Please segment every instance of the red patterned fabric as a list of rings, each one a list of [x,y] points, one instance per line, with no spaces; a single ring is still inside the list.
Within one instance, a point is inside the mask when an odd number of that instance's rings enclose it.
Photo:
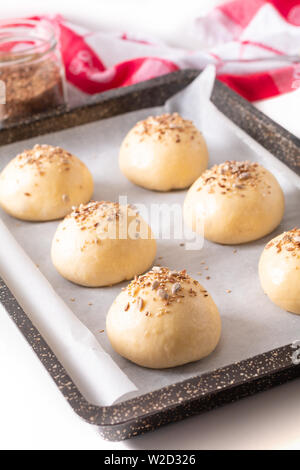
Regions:
[[[214,9],[207,15],[195,20],[192,33],[202,45],[201,49],[190,51],[185,49],[173,48],[149,38],[141,37],[127,33],[111,34],[100,32],[90,32],[81,27],[70,23],[60,16],[46,17],[57,29],[68,82],[86,94],[90,95],[110,89],[129,85],[180,69],[187,68],[201,69],[209,63],[215,64],[217,70],[218,78],[250,101],[267,98],[291,91],[300,85],[300,64],[298,58],[300,51],[300,0],[233,0]]]

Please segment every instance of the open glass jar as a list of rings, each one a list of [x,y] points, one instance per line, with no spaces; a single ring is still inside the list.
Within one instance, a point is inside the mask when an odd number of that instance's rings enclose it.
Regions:
[[[0,21],[0,77],[2,94],[5,98],[0,105],[0,125],[13,122],[18,122],[36,114],[41,113],[65,104],[66,95],[65,86],[64,69],[54,29],[49,22],[42,20],[12,20],[8,21]]]

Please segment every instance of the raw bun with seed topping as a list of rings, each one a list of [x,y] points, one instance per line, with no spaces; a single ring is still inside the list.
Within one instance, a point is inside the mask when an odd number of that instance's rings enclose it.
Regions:
[[[184,220],[193,231],[204,235],[205,239],[222,244],[237,244],[249,242],[260,238],[272,232],[281,222],[284,212],[284,196],[281,188],[275,177],[267,170],[257,163],[246,162],[227,161],[208,170],[195,182],[188,192],[184,204]]]
[[[72,206],[88,202],[93,194],[93,180],[91,174],[83,162],[73,155],[59,147],[55,147],[48,145],[36,145],[30,150],[26,150],[13,159],[5,168],[0,175],[0,204],[5,211],[16,218],[31,221],[48,221],[62,218],[71,211]]]
[[[52,262],[60,274],[67,279],[77,284],[90,287],[95,287],[111,285],[130,279],[146,271],[152,264],[156,254],[156,243],[150,228],[133,207],[129,206],[122,206],[117,203],[107,202],[92,202],[86,205],[82,205],[76,209],[61,222],[54,237],[52,245]]]
[[[138,185],[151,190],[166,191],[187,188],[200,176],[207,167],[208,161],[208,152],[205,140],[201,133],[192,122],[182,118],[177,112],[149,118],[140,122],[128,133],[123,142],[120,150],[119,163],[121,171],[129,180]]]
[[[187,275],[185,270],[177,272],[164,268],[155,267],[146,274],[135,279],[116,298],[108,313],[106,323],[106,330],[112,346],[120,355],[141,366],[155,369],[173,367],[199,360],[209,355],[216,347],[219,341],[221,332],[221,320],[217,307],[208,292],[196,281]]]
[[[262,287],[264,291],[274,303],[283,309],[296,314],[300,314],[300,228],[295,228],[292,230],[284,233],[278,236],[267,244],[261,256],[259,264],[259,274]]]

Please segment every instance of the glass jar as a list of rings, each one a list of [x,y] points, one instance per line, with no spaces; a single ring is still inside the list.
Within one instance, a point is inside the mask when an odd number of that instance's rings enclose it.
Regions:
[[[5,21],[1,20],[0,25],[0,81],[2,94],[5,98],[0,105],[0,124],[16,122],[65,104],[66,96],[64,70],[54,29],[49,22],[42,20],[15,20]]]

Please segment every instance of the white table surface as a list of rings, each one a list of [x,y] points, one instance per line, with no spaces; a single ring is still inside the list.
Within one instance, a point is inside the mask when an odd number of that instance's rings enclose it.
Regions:
[[[0,305],[0,449],[191,449],[300,449],[300,435],[299,431],[300,413],[299,399],[300,380],[294,381],[258,395],[201,415],[197,416],[125,442],[113,443],[102,440],[96,428],[82,421],[71,409],[44,368],[5,311]],[[210,0],[190,0],[184,3],[176,0],[105,0],[87,0],[75,3],[68,0],[49,0],[42,2],[38,0],[11,0],[0,7],[0,18],[37,14],[44,12],[59,12],[74,21],[89,25],[94,29],[133,30],[156,35],[175,45],[189,45],[188,22],[197,15],[220,1]],[[291,94],[258,103],[258,107],[300,137],[299,107],[300,103],[300,90]]]

